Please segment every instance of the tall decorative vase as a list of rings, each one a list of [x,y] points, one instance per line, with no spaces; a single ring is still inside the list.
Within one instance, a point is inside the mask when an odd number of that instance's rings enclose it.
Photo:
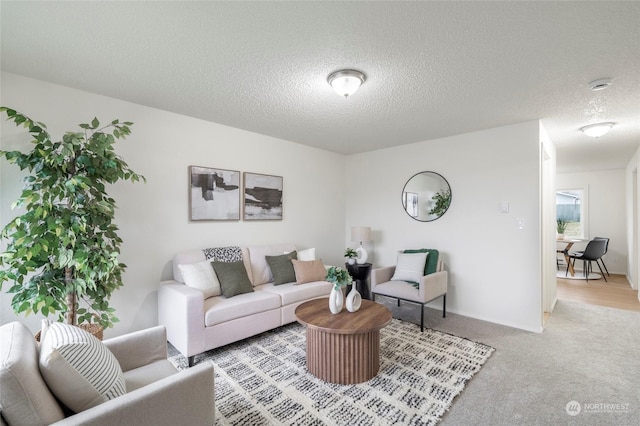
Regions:
[[[329,298],[329,308],[332,314],[336,314],[342,311],[344,304],[344,298],[343,293],[341,289],[337,290],[334,288],[332,288]]]
[[[355,312],[359,310],[361,305],[362,299],[360,293],[357,291],[355,281],[352,284],[352,289],[346,298],[346,307],[349,312]]]

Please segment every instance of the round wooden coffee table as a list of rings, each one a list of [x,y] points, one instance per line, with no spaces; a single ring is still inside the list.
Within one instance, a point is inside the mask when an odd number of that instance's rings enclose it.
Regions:
[[[307,368],[311,374],[328,382],[340,384],[351,384],[360,383],[371,379],[378,373],[380,365],[379,357],[380,339],[380,330],[391,322],[392,314],[387,308],[380,304],[367,300],[362,300],[361,308],[356,312],[352,313],[345,310],[337,314],[332,314],[329,309],[328,297],[304,302],[296,308],[295,314],[299,322],[306,326],[306,346]]]

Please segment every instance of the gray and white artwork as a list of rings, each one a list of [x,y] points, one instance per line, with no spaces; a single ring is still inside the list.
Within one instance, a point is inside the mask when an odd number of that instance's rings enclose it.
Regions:
[[[240,172],[236,171],[194,166],[189,166],[190,180],[189,192],[190,210],[190,221],[218,220],[240,220]]]
[[[244,220],[282,220],[283,214],[282,196],[283,194],[283,178],[279,176],[266,175],[244,172]]]

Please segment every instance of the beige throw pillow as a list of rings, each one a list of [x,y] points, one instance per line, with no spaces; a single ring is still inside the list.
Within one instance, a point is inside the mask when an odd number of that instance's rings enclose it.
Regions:
[[[326,274],[326,270],[321,259],[310,261],[303,261],[292,259],[292,262],[294,267],[296,279],[296,284],[302,284],[310,282],[321,281],[325,279]]]

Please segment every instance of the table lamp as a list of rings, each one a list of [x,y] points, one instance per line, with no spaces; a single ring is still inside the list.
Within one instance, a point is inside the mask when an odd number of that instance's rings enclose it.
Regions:
[[[363,242],[370,241],[371,233],[371,227],[351,227],[351,241],[360,241],[360,246],[355,250],[358,254],[356,260],[358,264],[365,264],[368,258],[368,254],[366,250],[362,245]]]

